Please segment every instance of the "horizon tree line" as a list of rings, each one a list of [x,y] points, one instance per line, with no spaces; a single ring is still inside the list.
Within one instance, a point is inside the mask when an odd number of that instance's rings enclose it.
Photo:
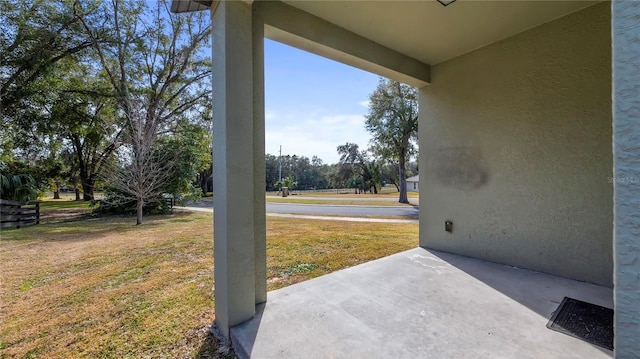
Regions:
[[[347,143],[337,148],[356,150],[360,154],[354,159],[346,158],[336,163],[330,164],[325,163],[316,156],[309,157],[294,155],[282,155],[282,178],[291,177],[296,183],[295,190],[347,189],[351,189],[356,193],[362,193],[366,192],[377,193],[383,185],[394,185],[399,192],[400,188],[399,170],[396,163],[379,158],[377,159],[371,154],[366,151],[360,151],[357,144]],[[266,166],[266,172],[265,191],[279,191],[279,155],[266,154],[265,158]],[[418,174],[418,165],[416,161],[409,161],[405,172],[410,176]]]

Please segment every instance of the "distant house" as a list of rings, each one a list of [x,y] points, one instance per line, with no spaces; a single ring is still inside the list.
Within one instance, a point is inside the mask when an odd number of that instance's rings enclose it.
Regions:
[[[419,192],[419,175],[415,175],[417,176],[410,177],[406,179],[407,187],[407,191],[412,191]]]

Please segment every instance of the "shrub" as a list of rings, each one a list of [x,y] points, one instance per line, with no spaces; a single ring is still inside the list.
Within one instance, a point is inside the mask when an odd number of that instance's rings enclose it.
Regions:
[[[92,201],[93,212],[101,214],[124,214],[129,215],[136,214],[136,200],[131,198],[130,195],[126,195],[112,188],[105,188],[105,199]],[[143,208],[143,214],[165,214],[171,212],[172,208],[166,199],[172,197],[158,196],[159,197],[145,201]]]
[[[0,198],[13,201],[22,202],[26,202],[37,199],[38,194],[33,177],[27,174],[10,174],[0,173]]]

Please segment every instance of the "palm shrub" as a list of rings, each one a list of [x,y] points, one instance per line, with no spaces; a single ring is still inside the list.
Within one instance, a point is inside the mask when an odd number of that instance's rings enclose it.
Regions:
[[[0,173],[0,198],[13,201],[22,202],[26,202],[37,199],[38,193],[35,187],[35,181],[32,176],[25,174],[18,174]]]

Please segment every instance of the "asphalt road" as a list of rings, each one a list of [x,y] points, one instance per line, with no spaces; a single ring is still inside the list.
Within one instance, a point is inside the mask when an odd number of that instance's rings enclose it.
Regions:
[[[297,200],[323,200],[328,201],[357,201],[361,202],[372,201],[379,201],[398,202],[398,197],[331,197],[309,196],[290,196],[286,198],[294,203]],[[412,203],[419,203],[419,198],[413,197],[409,197],[409,201]],[[283,197],[277,196],[267,196],[267,198],[275,198],[279,199]]]
[[[273,213],[290,213],[301,214],[324,215],[368,216],[408,216],[418,218],[419,211],[417,206],[376,206],[332,205],[308,204],[272,203],[266,203],[266,211]],[[197,207],[213,207],[213,201],[204,201],[191,204],[188,206]]]
[[[277,203],[266,203],[266,212],[285,213],[297,213],[310,214],[333,215],[368,216],[407,216],[418,217],[418,207],[410,206],[369,206],[337,205],[301,204]]]

